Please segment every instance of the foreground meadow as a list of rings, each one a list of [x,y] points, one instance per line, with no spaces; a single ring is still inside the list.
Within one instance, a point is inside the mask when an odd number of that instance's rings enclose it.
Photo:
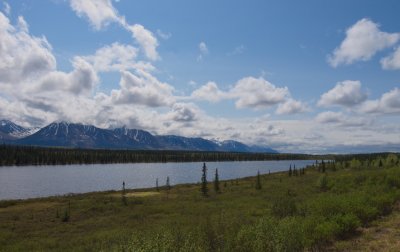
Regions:
[[[0,251],[283,251],[324,250],[339,242],[352,239],[358,235],[363,228],[368,228],[378,217],[390,214],[400,197],[400,168],[397,155],[391,155],[373,160],[355,160],[332,163],[323,163],[306,169],[304,173],[300,170],[258,176],[237,180],[219,181],[219,192],[215,192],[213,182],[208,183],[208,194],[204,196],[200,184],[177,185],[170,188],[163,186],[151,189],[102,192],[17,201],[0,201]],[[214,176],[214,167],[208,167],[208,179]],[[201,166],[198,171],[201,177]]]

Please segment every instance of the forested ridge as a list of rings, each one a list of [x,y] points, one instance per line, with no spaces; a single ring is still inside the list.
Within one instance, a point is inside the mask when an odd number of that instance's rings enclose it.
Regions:
[[[288,154],[254,153],[226,152],[181,151],[165,150],[166,151],[138,150],[118,150],[96,149],[60,148],[52,148],[28,146],[0,145],[0,166],[41,165],[87,164],[93,164],[98,163],[102,164],[113,163],[169,162],[201,162],[224,161],[254,161],[277,160],[324,159],[334,159],[333,155]]]

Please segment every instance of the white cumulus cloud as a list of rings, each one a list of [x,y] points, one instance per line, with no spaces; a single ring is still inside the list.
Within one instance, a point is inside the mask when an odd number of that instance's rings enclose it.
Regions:
[[[126,25],[127,29],[131,31],[133,36],[137,41],[144,51],[146,56],[150,59],[153,60],[158,60],[159,56],[157,52],[158,43],[157,39],[153,34],[152,32],[144,28],[145,27],[139,24],[134,24],[136,25]]]
[[[209,82],[194,91],[193,90],[191,97],[198,100],[204,100],[212,102],[217,102],[227,97],[226,93],[220,90],[215,82]]]
[[[136,59],[137,55],[138,49],[134,47],[129,45],[124,45],[116,42],[110,45],[107,45],[97,50],[94,55],[82,57],[86,60],[91,63],[96,71],[104,72],[111,71],[119,71],[131,69],[137,67]]]
[[[190,98],[196,100],[203,100],[215,103],[224,100],[236,100],[235,104],[237,108],[265,109],[277,105],[279,105],[276,111],[277,114],[292,114],[305,112],[309,110],[308,106],[302,102],[292,99],[289,91],[287,87],[277,87],[263,78],[245,77],[236,82],[229,90],[225,91],[221,90],[215,82],[209,82],[193,91]]]
[[[289,99],[283,103],[279,104],[279,105],[276,111],[276,114],[294,114],[301,113],[309,111],[309,109],[307,105],[300,101],[298,101],[293,99]]]
[[[367,93],[362,90],[360,81],[355,81],[347,80],[342,82],[338,82],[334,88],[323,94],[318,102],[318,106],[327,106],[338,105],[346,107],[352,107],[359,104],[363,102],[367,99]]]
[[[166,115],[168,119],[178,122],[187,123],[195,121],[198,119],[198,115],[200,112],[200,110],[195,104],[191,103],[175,103],[172,107],[172,111]]]
[[[53,55],[51,46],[45,37],[35,37],[29,34],[28,26],[22,16],[18,18],[18,23],[14,26],[10,23],[8,18],[4,14],[0,12],[0,79],[0,83],[7,84],[14,87],[19,83],[30,80],[56,69],[56,61]]]
[[[110,23],[115,22],[119,22],[120,18],[117,11],[113,6],[111,0],[70,0],[70,5],[72,9],[76,12],[79,17],[86,17],[92,26],[97,30],[101,29]]]
[[[380,99],[376,100],[372,100],[366,101],[363,105],[360,110],[363,112],[367,113],[386,114],[396,114],[400,113],[400,90],[399,88],[395,88],[390,91],[386,93],[383,94]]]
[[[392,46],[400,40],[400,33],[389,33],[381,31],[378,24],[368,19],[365,18],[360,20],[351,27],[347,29],[345,38],[339,47],[335,49],[331,56],[329,54],[328,61],[332,67],[336,67],[342,64],[350,64],[356,61],[367,61],[379,51]]]
[[[396,47],[398,48],[390,55],[386,57],[381,60],[381,64],[383,69],[391,70],[395,70],[400,69],[400,47]]]
[[[69,73],[58,71],[54,71],[47,74],[42,77],[39,81],[37,85],[36,92],[47,92],[61,90],[65,91],[70,92],[76,95],[83,94],[90,94],[99,80],[96,72],[90,64],[81,57],[75,57],[72,63],[74,70]]]
[[[152,107],[170,106],[174,102],[174,98],[172,93],[174,89],[173,87],[166,83],[161,82],[151,75],[143,71],[139,71],[141,75],[136,75],[128,71],[122,71],[121,76],[120,85],[121,89],[116,90],[112,90],[111,97],[113,102],[119,104],[134,104],[147,106]]]
[[[71,7],[76,13],[80,17],[86,17],[89,21],[92,26],[97,30],[99,30],[106,26],[110,23],[114,22],[120,24],[123,28],[132,33],[132,36],[137,42],[143,50],[147,58],[151,60],[157,60],[160,58],[157,51],[158,43],[157,39],[152,32],[146,29],[143,25],[139,24],[134,24],[132,25],[127,22],[124,16],[119,15],[117,10],[114,7],[111,0],[70,0]]]
[[[237,98],[236,107],[241,108],[249,107],[250,108],[267,108],[280,103],[284,102],[289,95],[289,92],[287,87],[280,88],[275,86],[263,78],[246,77],[238,81],[234,87],[230,91],[230,96]]]

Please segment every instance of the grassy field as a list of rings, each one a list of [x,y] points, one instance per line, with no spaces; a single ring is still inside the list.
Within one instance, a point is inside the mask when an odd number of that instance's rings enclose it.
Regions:
[[[346,244],[345,240],[355,240],[361,231],[372,227],[381,216],[390,214],[395,204],[400,198],[400,167],[396,156],[370,161],[355,161],[324,165],[324,169],[313,167],[306,170],[304,175],[288,176],[287,172],[260,176],[262,189],[256,190],[256,177],[220,182],[221,193],[213,192],[213,184],[209,182],[209,196],[205,197],[200,193],[200,184],[179,185],[167,190],[161,187],[159,193],[155,190],[127,190],[123,198],[121,192],[113,191],[18,201],[0,201],[0,251],[291,251],[337,249],[357,249]],[[209,170],[210,178],[213,171]]]

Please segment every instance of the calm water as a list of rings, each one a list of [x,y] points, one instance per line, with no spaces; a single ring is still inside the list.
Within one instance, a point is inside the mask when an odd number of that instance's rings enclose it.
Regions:
[[[198,162],[190,163],[146,163],[124,164],[109,164],[49,166],[0,167],[0,200],[7,199],[21,199],[59,195],[70,193],[80,193],[96,191],[115,190],[121,189],[123,180],[126,184],[126,188],[141,188],[154,187],[158,177],[160,186],[164,185],[167,177],[169,175],[171,184],[192,183],[200,182],[201,177],[202,163]],[[302,168],[315,162],[311,160],[296,160],[294,161],[257,161],[235,162],[207,162],[208,174],[208,180],[212,180],[215,172],[215,168],[218,168],[220,180],[239,178],[256,175],[258,170],[263,174],[276,172],[288,170],[290,164],[295,164],[297,168]]]

